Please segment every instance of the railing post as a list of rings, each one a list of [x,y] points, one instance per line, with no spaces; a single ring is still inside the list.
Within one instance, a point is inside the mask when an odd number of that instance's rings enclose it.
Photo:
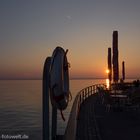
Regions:
[[[91,87],[88,87],[88,98],[90,93],[89,92],[89,88]]]
[[[94,92],[95,86],[93,84],[92,89],[92,94],[94,94],[95,90]]]
[[[86,90],[84,90],[84,101],[86,98]]]
[[[92,95],[92,86],[90,86],[90,93],[91,91],[90,95]]]
[[[93,86],[91,86],[91,96],[93,93]]]
[[[95,94],[97,91],[97,84],[95,87]]]
[[[85,98],[85,90],[83,90],[83,98],[84,96],[83,100],[84,102]]]
[[[88,91],[88,87],[86,90],[86,93],[87,97],[86,95],[87,99],[89,94]]]
[[[80,95],[80,106],[81,104],[81,93]]]
[[[49,140],[49,136],[50,138],[49,133],[49,91],[50,93],[49,88],[49,74],[51,59],[51,57],[47,57],[47,59],[45,61],[43,72],[43,97],[42,95],[43,99],[42,98],[43,102],[43,140]]]
[[[87,88],[85,88],[85,98],[86,100],[87,92]]]

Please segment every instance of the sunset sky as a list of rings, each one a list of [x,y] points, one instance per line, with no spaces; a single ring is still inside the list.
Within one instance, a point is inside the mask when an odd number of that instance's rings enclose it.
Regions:
[[[112,36],[113,30],[118,30],[120,70],[121,73],[121,61],[126,61],[126,76],[140,78],[140,0],[41,0],[0,0],[0,79],[35,79],[42,78],[43,65],[46,57],[51,56],[53,51],[56,46],[61,46],[65,49],[69,49],[68,55],[68,59],[71,65],[70,72],[70,78],[100,78],[108,76],[105,72],[107,66],[107,49],[112,46]]]

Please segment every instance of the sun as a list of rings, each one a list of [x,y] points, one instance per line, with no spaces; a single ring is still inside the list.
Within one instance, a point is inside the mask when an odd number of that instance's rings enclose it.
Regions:
[[[109,69],[106,69],[106,73],[108,74],[110,72]]]

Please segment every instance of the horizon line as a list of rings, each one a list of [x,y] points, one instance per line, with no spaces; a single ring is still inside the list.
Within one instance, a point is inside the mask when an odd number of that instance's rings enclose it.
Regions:
[[[85,79],[83,80],[90,79],[109,79],[106,77],[71,77],[73,78],[69,78],[69,80],[80,80]],[[43,80],[43,78],[0,78],[0,80]],[[140,78],[132,77],[128,77],[125,79],[138,79]]]

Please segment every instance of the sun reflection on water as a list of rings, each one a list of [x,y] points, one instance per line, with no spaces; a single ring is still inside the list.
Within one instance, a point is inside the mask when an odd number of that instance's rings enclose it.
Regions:
[[[108,90],[110,86],[110,84],[109,79],[106,79],[106,84]]]

